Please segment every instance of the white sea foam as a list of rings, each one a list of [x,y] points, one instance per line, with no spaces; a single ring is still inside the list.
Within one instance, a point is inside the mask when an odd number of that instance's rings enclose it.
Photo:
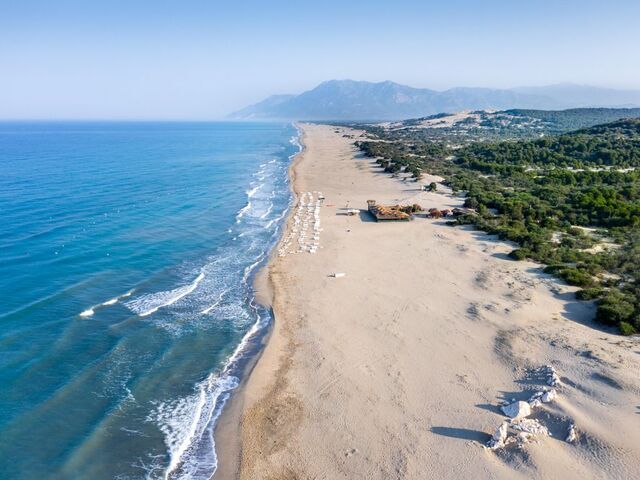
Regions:
[[[101,306],[108,306],[113,305],[117,303],[121,300],[130,296],[131,296],[134,291],[134,289],[127,291],[126,293],[113,298],[102,303]]]
[[[217,301],[212,305],[208,307],[201,311],[201,314],[207,314],[209,313],[221,303],[224,296],[228,291],[229,290],[223,290],[220,294]]]
[[[261,263],[265,256],[264,254],[261,254],[254,263],[253,263],[245,268],[243,278],[243,284],[246,284],[248,279],[250,275],[257,266]]]
[[[126,303],[126,306],[135,313],[142,317],[147,316],[157,311],[158,309],[172,305],[182,298],[188,295],[194,291],[205,277],[204,271],[200,273],[192,283],[167,291],[158,292],[142,296]]]
[[[115,304],[122,299],[129,297],[133,293],[134,289],[133,289],[122,295],[118,296],[87,309],[80,313],[80,317],[88,317],[94,315],[96,309],[105,306],[110,306]]]
[[[298,152],[297,152],[289,157],[290,159],[298,153],[302,151],[303,150],[303,146],[300,141],[302,133],[302,132],[294,122],[293,126],[296,130],[297,131],[297,135],[291,137],[290,139],[290,143],[298,148]]]
[[[236,223],[238,223],[241,221],[240,220],[251,207],[252,205],[251,201],[248,201],[246,205],[240,210],[236,216]]]
[[[248,198],[251,198],[259,191],[263,184],[260,184],[246,192]]]
[[[147,419],[156,422],[165,436],[165,440],[170,456],[170,462],[164,473],[164,480],[173,479],[208,480],[217,468],[217,456],[215,452],[215,443],[211,432],[225,402],[229,392],[237,387],[238,379],[232,372],[249,343],[259,330],[265,326],[265,320],[258,315],[256,321],[245,335],[225,364],[219,375],[211,375],[197,385],[192,395],[172,402],[161,403]],[[209,458],[202,458],[199,454],[202,450],[204,442]]]
[[[267,208],[266,212],[259,216],[261,217],[258,218],[262,219],[266,218],[272,211],[273,209],[273,203],[270,203],[268,208]]]
[[[170,461],[163,474],[164,479],[210,479],[215,472],[218,463],[213,435],[214,426],[231,391],[237,386],[243,355],[258,333],[269,322],[266,311],[259,312],[251,300],[250,278],[252,274],[265,259],[268,253],[264,246],[275,241],[279,231],[278,225],[286,215],[292,202],[281,213],[282,203],[278,203],[276,191],[282,192],[282,182],[286,182],[286,166],[274,159],[263,164],[253,178],[259,177],[260,184],[247,191],[247,204],[236,214],[236,225],[229,232],[234,240],[226,252],[217,253],[215,258],[205,267],[206,275],[197,294],[192,295],[184,305],[193,305],[201,315],[192,315],[188,321],[210,325],[212,321],[223,320],[244,331],[251,325],[218,374],[212,374],[194,386],[193,393],[179,399],[159,403],[147,419],[157,424],[164,435]],[[131,309],[136,308],[143,313],[155,311],[162,305],[167,306],[181,298],[192,283],[172,290],[140,298],[128,303]],[[166,321],[179,329],[184,328],[182,321],[167,315]],[[149,474],[149,478],[156,478],[156,471]],[[214,292],[219,296],[212,303]]]
[[[269,205],[265,205],[265,200],[261,200],[255,204],[253,209],[250,211],[248,216],[253,219],[264,219],[265,216],[268,215]]]
[[[265,224],[264,228],[268,230],[269,229],[274,225],[272,224],[279,223],[288,213],[290,208],[286,208],[278,217],[272,219],[266,224]]]
[[[277,159],[273,159],[268,162],[264,163],[258,171],[253,174],[255,180],[251,188],[246,191],[247,198],[247,202],[244,207],[239,210],[236,216],[236,224],[239,224],[243,218],[262,220],[268,219],[275,206],[273,200],[276,196],[276,189],[273,180],[280,179],[285,170],[278,164]],[[274,222],[269,222],[267,228],[271,227]]]

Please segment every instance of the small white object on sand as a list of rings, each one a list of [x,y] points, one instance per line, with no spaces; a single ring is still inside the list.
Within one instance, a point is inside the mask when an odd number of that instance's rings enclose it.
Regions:
[[[540,369],[547,377],[547,384],[551,386],[561,386],[561,380],[554,367],[550,365],[545,365]]]
[[[542,405],[541,398],[544,394],[546,390],[541,390],[543,391],[538,391],[533,394],[528,401],[529,404],[532,409],[535,408],[539,407]]]
[[[531,433],[521,431],[516,435],[515,440],[519,445],[522,445],[530,442],[531,440],[535,435]]]
[[[528,401],[529,404],[532,409],[540,407],[542,404],[541,400],[538,398],[534,398]]]
[[[574,443],[576,442],[578,437],[577,432],[575,426],[575,424],[571,424],[569,427],[567,436],[565,440],[569,443]]]
[[[511,404],[500,407],[504,414],[513,419],[518,419],[526,417],[531,414],[531,409],[530,405],[526,402],[522,401],[518,401]]]
[[[561,384],[561,380],[559,376],[554,372],[550,377],[547,382],[550,386],[558,386]]]
[[[501,448],[505,445],[505,441],[507,437],[508,426],[508,422],[503,422],[494,433],[492,437],[489,441],[487,445],[489,448],[494,450],[500,448]]]
[[[541,397],[541,401],[544,403],[549,403],[556,399],[557,395],[557,391],[555,389],[551,389],[551,390],[545,392]]]
[[[536,434],[549,435],[548,429],[538,421],[534,419],[523,418],[519,420],[511,422],[512,427],[517,430],[531,434]]]
[[[330,275],[330,276],[334,278],[340,278],[345,277],[346,274],[344,273],[334,273]]]

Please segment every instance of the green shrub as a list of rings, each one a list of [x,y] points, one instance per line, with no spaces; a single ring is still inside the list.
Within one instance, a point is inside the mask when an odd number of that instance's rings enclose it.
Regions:
[[[611,291],[604,297],[598,301],[598,308],[596,314],[596,320],[604,324],[616,326],[623,322],[629,323],[634,312],[634,306],[630,298],[618,291]]]
[[[401,170],[401,166],[397,163],[395,163],[389,162],[385,168],[385,170],[384,171],[388,173],[396,173],[400,171]]]
[[[468,215],[464,214],[457,217],[456,216],[455,224],[458,225],[475,225],[476,223],[476,218],[472,215]],[[479,229],[483,229],[482,228],[478,226]]]
[[[476,198],[472,197],[468,197],[465,201],[464,203],[464,207],[468,208],[475,209],[477,208],[479,204]]]
[[[597,287],[589,288],[580,290],[576,292],[576,298],[579,300],[593,300],[598,298],[602,295],[603,291],[602,289]]]
[[[516,249],[512,250],[509,254],[509,257],[515,260],[520,261],[525,260],[529,254],[530,253],[529,251],[525,249],[519,248],[520,249]]]
[[[621,333],[626,336],[632,335],[638,332],[636,330],[630,323],[624,322],[620,322],[619,327]]]
[[[575,268],[567,268],[560,270],[559,275],[568,283],[573,286],[586,287],[592,286],[594,283],[593,277],[589,273],[579,269]]]
[[[562,265],[547,265],[543,270],[544,273],[549,274],[555,274],[557,273],[564,268]]]

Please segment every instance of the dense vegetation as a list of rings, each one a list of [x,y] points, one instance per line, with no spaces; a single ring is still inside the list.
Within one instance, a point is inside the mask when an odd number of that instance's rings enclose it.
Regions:
[[[547,135],[555,135],[629,118],[640,118],[640,108],[626,109],[600,108],[582,108],[557,111],[516,109],[492,112],[484,111],[475,111],[457,115],[444,113],[390,124],[389,128],[369,127],[374,129],[378,128],[387,132],[392,132],[397,139],[402,138],[409,142],[415,140],[454,143],[459,145],[490,141],[529,139],[541,138]]]
[[[556,111],[519,109],[506,110],[505,113],[521,117],[538,119],[545,123],[549,131],[557,133],[569,131],[601,124],[608,123],[627,118],[636,118],[640,117],[640,108],[627,108],[623,109],[615,108],[581,108],[577,109],[572,109]]]
[[[557,275],[569,283],[584,288],[577,294],[580,299],[597,300],[597,321],[618,327],[623,334],[640,333],[640,168],[640,125],[640,120],[621,120],[569,133],[533,140],[509,141],[485,141],[452,145],[450,138],[436,142],[431,134],[420,139],[420,131],[413,132],[409,142],[406,131],[396,132],[375,127],[367,129],[372,139],[357,144],[366,155],[376,158],[387,172],[419,179],[426,171],[444,176],[452,190],[466,192],[466,206],[475,210],[477,214],[458,217],[456,224],[472,223],[481,229],[518,243],[519,247],[510,254],[515,259],[530,258],[547,265],[546,271]],[[611,248],[600,248],[607,243]]]
[[[520,169],[528,167],[565,167],[582,168],[607,167],[631,167],[640,164],[640,122],[631,120],[621,120],[609,124],[554,137],[548,137],[536,140],[516,142],[484,143],[477,143],[461,151],[459,155],[463,161],[474,164],[472,168],[490,173],[506,169]]]

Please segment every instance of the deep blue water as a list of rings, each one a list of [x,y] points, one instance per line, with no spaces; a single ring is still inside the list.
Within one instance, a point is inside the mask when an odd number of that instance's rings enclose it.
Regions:
[[[0,479],[58,478],[63,479],[160,478],[209,478],[216,465],[212,428],[219,408],[236,381],[233,360],[239,357],[241,340],[270,321],[267,312],[254,304],[250,279],[275,242],[290,199],[287,175],[290,156],[298,151],[295,128],[289,124],[247,123],[0,123]]]

